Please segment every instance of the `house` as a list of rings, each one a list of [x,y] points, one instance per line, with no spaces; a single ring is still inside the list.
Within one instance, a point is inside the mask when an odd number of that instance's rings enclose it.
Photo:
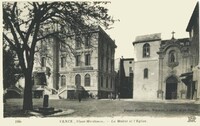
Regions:
[[[119,76],[118,79],[118,84],[119,82],[118,90],[120,91],[118,91],[120,95],[119,97],[122,98],[133,98],[133,84],[134,86],[133,82],[134,78],[133,71],[134,66],[133,62],[134,64],[134,59],[132,58],[122,58],[124,57],[120,58],[119,65],[120,63],[119,67],[118,76]]]
[[[191,67],[191,71],[189,72],[185,72],[183,75],[182,73],[182,77],[184,81],[187,85],[188,86],[192,87],[190,93],[191,91],[191,99],[194,99],[199,100],[200,98],[200,54],[199,47],[200,49],[199,38],[199,1],[196,5],[194,10],[189,21],[188,25],[186,29],[187,32],[189,32],[190,40],[191,47],[190,50],[189,50],[192,55],[191,56],[191,60],[192,62]]]

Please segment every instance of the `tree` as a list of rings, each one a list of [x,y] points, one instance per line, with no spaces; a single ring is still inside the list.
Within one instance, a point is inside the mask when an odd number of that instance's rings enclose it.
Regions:
[[[107,2],[12,2],[14,3],[8,2],[3,2],[3,25],[4,23],[3,32],[3,38],[13,49],[16,53],[19,61],[19,64],[22,70],[23,74],[25,78],[25,83],[23,105],[23,110],[33,110],[32,95],[32,85],[31,81],[34,62],[34,55],[36,51],[36,44],[49,37],[52,36],[56,37],[58,40],[63,41],[62,35],[68,36],[69,32],[76,34],[80,34],[83,30],[87,30],[92,27],[94,23],[102,25],[108,28],[114,21],[112,17],[108,15],[108,9],[103,6],[107,4]]]
[[[8,46],[3,46],[3,89],[9,88],[11,85],[15,85],[15,84],[19,79],[21,75],[21,70],[16,66],[18,65],[15,61],[15,54],[12,49],[8,48]]]

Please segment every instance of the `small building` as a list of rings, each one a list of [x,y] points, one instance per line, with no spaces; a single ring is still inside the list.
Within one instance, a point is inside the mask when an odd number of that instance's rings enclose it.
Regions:
[[[118,92],[120,98],[133,98],[133,84],[134,86],[133,81],[134,77],[133,72],[134,65],[133,62],[134,64],[134,59],[132,58],[123,58],[123,56],[120,60],[120,62],[118,74],[119,78],[118,76],[119,88],[118,90],[119,94]]]

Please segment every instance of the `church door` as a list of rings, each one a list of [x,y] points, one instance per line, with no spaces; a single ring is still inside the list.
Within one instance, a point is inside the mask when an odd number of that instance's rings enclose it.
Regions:
[[[173,76],[169,77],[166,81],[166,99],[176,99],[177,97],[177,82],[178,82],[176,78]]]

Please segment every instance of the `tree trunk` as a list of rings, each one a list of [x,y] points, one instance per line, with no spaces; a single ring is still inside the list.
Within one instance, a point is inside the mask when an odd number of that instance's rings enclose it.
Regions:
[[[23,106],[23,110],[32,110],[33,109],[32,94],[32,72],[29,73],[28,71],[25,75],[25,84],[24,93]]]

